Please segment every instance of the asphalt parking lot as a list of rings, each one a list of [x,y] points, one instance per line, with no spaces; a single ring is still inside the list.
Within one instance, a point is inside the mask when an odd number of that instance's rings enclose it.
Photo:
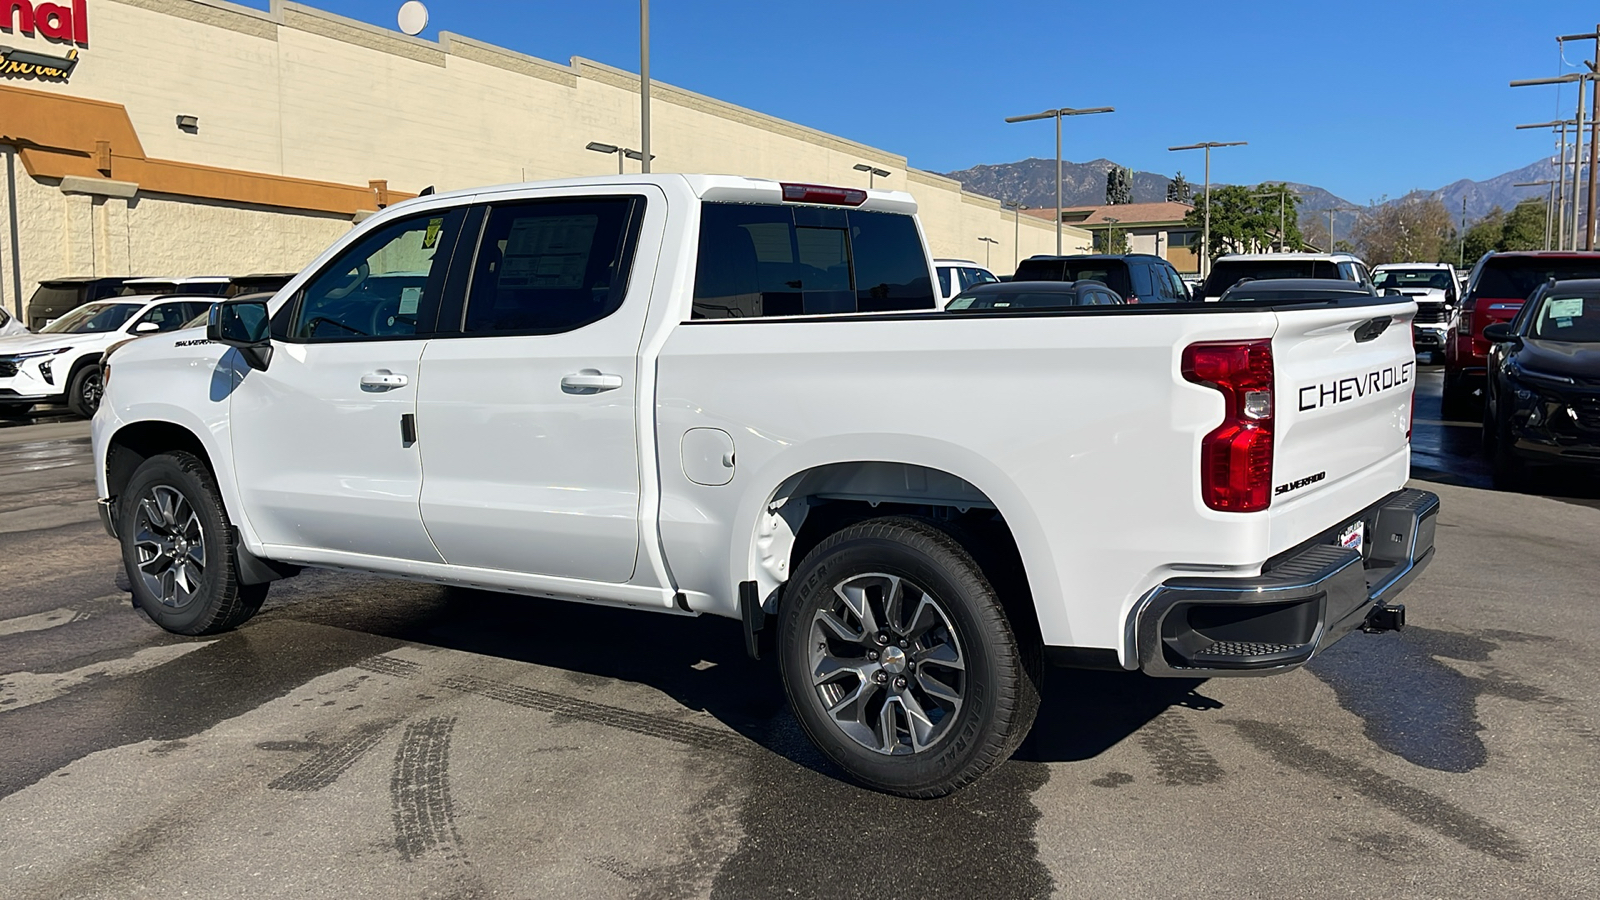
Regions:
[[[0,853],[0,897],[748,898],[763,897],[1600,897],[1600,614],[1596,614],[1600,485],[1567,478],[1542,485],[1549,497],[1491,491],[1474,424],[1438,421],[1438,370],[1422,370],[1414,472],[1443,499],[1436,562],[1405,596],[1411,627],[1399,634],[1351,636],[1304,670],[1269,679],[1166,681],[1110,673],[1052,672],[1036,730],[1014,760],[971,789],[939,802],[901,801],[848,786],[812,751],[787,712],[773,670],[745,658],[736,622],[661,617],[318,572],[278,584],[258,618],[222,638],[184,639],[157,630],[112,585],[118,553],[95,519],[87,423],[44,420],[0,426]]]

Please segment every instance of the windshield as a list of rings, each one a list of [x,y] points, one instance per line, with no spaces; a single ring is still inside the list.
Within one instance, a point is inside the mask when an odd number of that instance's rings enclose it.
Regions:
[[[141,304],[121,303],[107,304],[92,304],[80,307],[56,320],[41,330],[40,334],[80,334],[101,333],[115,331],[141,308]]]
[[[1216,262],[1203,288],[1206,296],[1218,296],[1246,277],[1259,280],[1308,278],[1329,279],[1342,279],[1337,264],[1327,260],[1296,259],[1292,260],[1220,260]]]
[[[1485,262],[1473,293],[1473,298],[1524,300],[1540,285],[1553,278],[1557,281],[1600,278],[1600,256],[1588,258],[1565,258],[1513,257],[1491,258]]]
[[[1374,276],[1374,285],[1379,288],[1447,290],[1451,284],[1451,277],[1447,271],[1435,269],[1391,270],[1378,271]]]
[[[1543,300],[1533,324],[1532,332],[1535,337],[1545,340],[1578,343],[1600,343],[1600,297],[1561,297],[1549,296]]]

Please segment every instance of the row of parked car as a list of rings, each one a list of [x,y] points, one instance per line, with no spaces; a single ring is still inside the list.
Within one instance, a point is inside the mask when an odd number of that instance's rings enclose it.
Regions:
[[[150,334],[174,331],[203,320],[216,300],[278,290],[293,274],[255,274],[243,276],[219,276],[59,279],[42,282],[26,306],[27,325],[0,311],[0,417],[16,417],[40,403],[65,403],[73,413],[91,418],[98,407],[103,390],[102,359],[116,344]]]

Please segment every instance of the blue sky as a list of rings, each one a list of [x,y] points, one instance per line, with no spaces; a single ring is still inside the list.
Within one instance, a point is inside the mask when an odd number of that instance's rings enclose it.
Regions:
[[[1049,122],[1005,125],[1002,118],[1057,106],[1116,106],[1117,114],[1068,120],[1064,156],[1076,162],[1105,156],[1137,169],[1200,178],[1200,154],[1166,152],[1166,146],[1210,140],[1248,140],[1251,146],[1214,152],[1213,178],[1238,184],[1280,179],[1318,184],[1355,203],[1499,174],[1553,152],[1546,133],[1513,131],[1513,124],[1557,119],[1557,87],[1508,88],[1509,79],[1555,76],[1559,65],[1555,35],[1593,32],[1600,6],[1555,0],[1514,4],[1481,0],[1354,0],[1338,4],[1267,2],[1042,2],[1038,0],[804,0],[659,0],[651,5],[653,78],[907,156],[911,165],[938,172],[1054,154]],[[428,38],[446,29],[558,62],[575,55],[638,71],[638,7],[635,1],[432,0]],[[400,0],[311,0],[317,7],[393,29]],[[1566,60],[1593,59],[1593,42],[1568,46]],[[1559,102],[1570,117],[1576,92],[1564,85]]]

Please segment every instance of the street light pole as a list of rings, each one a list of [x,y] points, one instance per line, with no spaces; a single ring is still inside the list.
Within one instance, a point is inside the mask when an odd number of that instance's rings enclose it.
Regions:
[[[874,184],[874,177],[888,177],[891,173],[887,170],[882,169],[865,163],[858,163],[853,166],[854,170],[869,174],[869,190],[873,188]]]
[[[1115,112],[1114,107],[1079,108],[1060,108],[1033,114],[1005,118],[1005,123],[1016,123],[1051,118],[1055,119],[1056,140],[1056,255],[1062,255],[1062,174],[1061,121],[1064,116],[1073,116]]]
[[[979,240],[985,243],[985,268],[990,269],[990,251],[994,245],[1000,242],[990,237],[980,235]]]
[[[649,36],[649,0],[640,0],[641,94],[641,172],[647,174],[651,172],[650,107]]]
[[[1202,250],[1200,259],[1202,280],[1209,274],[1210,264],[1209,225],[1210,215],[1209,203],[1210,183],[1210,153],[1212,148],[1219,147],[1244,146],[1248,144],[1245,140],[1235,142],[1204,142],[1188,145],[1169,147],[1169,151],[1177,151],[1197,149],[1205,149],[1205,175]]]
[[[1014,258],[1013,273],[1020,264],[1020,212],[1029,207],[1019,202],[1003,203],[1003,207],[1010,208],[1014,213]]]

